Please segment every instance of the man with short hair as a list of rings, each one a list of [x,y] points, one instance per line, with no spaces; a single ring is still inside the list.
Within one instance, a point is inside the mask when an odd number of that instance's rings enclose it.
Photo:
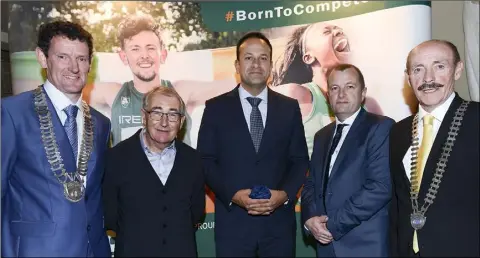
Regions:
[[[106,257],[111,255],[103,223],[103,216],[101,182],[103,175],[104,153],[107,147],[110,131],[110,123],[108,119],[82,101],[81,92],[85,86],[92,59],[93,41],[91,34],[77,24],[64,21],[57,21],[40,25],[36,52],[39,63],[47,72],[47,79],[45,83],[34,90],[3,99],[1,105],[1,116],[2,128],[1,133],[2,233],[1,237],[2,257]]]
[[[479,103],[463,100],[455,91],[455,81],[460,78],[464,66],[457,49],[451,42],[440,40],[429,40],[418,45],[408,53],[405,75],[419,103],[418,112],[395,124],[392,128],[390,138],[390,153],[391,175],[393,183],[393,194],[390,211],[391,256],[412,257],[434,257],[445,256],[458,257],[479,256],[479,220],[480,214],[479,167]]]
[[[228,82],[222,81],[207,82],[182,80],[173,82],[162,78],[166,76],[160,72],[161,66],[166,62],[168,53],[162,35],[160,27],[150,15],[130,15],[119,23],[118,39],[121,43],[119,54],[121,60],[132,72],[133,80],[121,84],[108,82],[95,83],[89,91],[88,98],[91,105],[110,115],[112,123],[112,139],[113,146],[134,134],[142,125],[140,109],[144,94],[155,87],[173,87],[180,95],[186,104],[185,122],[178,139],[195,148],[197,143],[191,140],[196,139],[196,135],[192,135],[192,117],[196,107],[203,104],[206,99],[225,92],[233,88]]]
[[[215,194],[215,233],[216,255],[220,257],[237,256],[248,257],[295,256],[296,225],[294,208],[297,195],[308,167],[308,154],[298,101],[275,92],[267,87],[267,80],[270,74],[272,63],[272,47],[268,39],[260,32],[252,32],[244,35],[237,44],[237,59],[234,64],[242,82],[231,91],[211,99],[207,101],[199,132],[198,149],[201,153],[206,171],[207,183]]]
[[[308,176],[302,192],[302,221],[307,233],[313,235],[318,242],[317,247],[317,257],[384,257],[388,255],[388,206],[391,196],[391,191],[388,151],[389,131],[395,120],[387,117],[367,112],[361,106],[365,98],[367,90],[362,72],[355,66],[350,64],[341,64],[334,67],[327,73],[328,97],[331,108],[337,120],[315,133],[314,147]]]
[[[168,80],[161,79],[160,74],[160,66],[165,62],[167,55],[167,51],[161,36],[161,32],[159,27],[154,21],[152,17],[144,15],[141,16],[133,15],[127,17],[119,23],[118,38],[120,45],[119,56],[122,62],[130,68],[133,76],[133,80],[121,84],[115,83],[104,83],[96,85],[91,91],[89,100],[94,106],[98,106],[102,110],[108,109],[111,118],[112,126],[112,142],[114,146],[123,140],[128,138],[135,133],[138,129],[142,127],[141,111],[142,99],[145,93],[156,87],[172,87],[172,83]],[[190,143],[187,137],[187,143]]]
[[[143,128],[137,131],[134,135],[118,144],[107,153],[105,178],[103,182],[105,214],[105,224],[108,229],[116,232],[115,256],[126,257],[137,257],[141,256],[156,257],[192,257],[197,256],[195,236],[195,224],[200,223],[204,214],[205,204],[205,197],[204,178],[201,157],[195,150],[177,139],[177,135],[185,120],[185,103],[174,89],[165,87],[156,87],[145,94],[142,106],[142,116]]]

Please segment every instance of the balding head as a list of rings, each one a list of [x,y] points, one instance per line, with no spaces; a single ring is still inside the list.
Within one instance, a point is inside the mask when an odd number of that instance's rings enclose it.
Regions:
[[[423,49],[427,48],[431,46],[435,46],[442,45],[446,47],[450,50],[452,59],[454,64],[458,64],[461,60],[459,52],[456,46],[452,43],[448,41],[444,40],[433,39],[421,43],[411,50],[407,57],[406,68],[405,72],[410,73],[411,65],[411,60],[412,56],[416,54],[419,50],[419,49]]]

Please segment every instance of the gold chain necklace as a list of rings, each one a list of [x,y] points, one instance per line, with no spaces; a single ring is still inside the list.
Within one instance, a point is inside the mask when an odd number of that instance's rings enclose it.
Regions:
[[[84,127],[82,140],[80,148],[78,164],[76,172],[67,172],[64,166],[63,160],[60,153],[53,126],[52,117],[47,104],[46,94],[42,91],[42,87],[40,86],[34,90],[34,103],[36,112],[39,118],[41,136],[48,161],[50,165],[52,172],[59,182],[64,188],[64,194],[67,200],[74,202],[80,201],[84,197],[85,188],[83,184],[83,180],[81,176],[86,176],[87,172],[87,166],[89,158],[93,148],[93,126],[89,107],[83,100],[82,102]]]
[[[412,123],[412,143],[411,166],[410,179],[411,177],[410,197],[412,204],[412,213],[410,217],[411,226],[416,230],[422,229],[426,221],[426,217],[425,214],[429,207],[433,203],[439,188],[443,174],[447,165],[448,159],[452,150],[462,123],[461,122],[470,102],[468,101],[464,101],[457,109],[449,130],[447,139],[442,149],[442,152],[436,168],[435,173],[425,198],[422,206],[419,210],[418,203],[418,193],[415,189],[419,189],[421,182],[419,182],[416,174],[418,158],[419,143],[418,132],[418,112],[415,116]]]

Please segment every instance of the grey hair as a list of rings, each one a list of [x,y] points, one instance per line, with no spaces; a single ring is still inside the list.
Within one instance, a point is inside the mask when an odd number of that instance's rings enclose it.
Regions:
[[[164,96],[177,98],[180,103],[180,108],[179,112],[183,117],[185,115],[186,107],[185,103],[181,97],[174,88],[170,87],[160,86],[154,88],[146,93],[143,97],[143,101],[142,106],[145,111],[148,107],[152,97],[157,94]]]

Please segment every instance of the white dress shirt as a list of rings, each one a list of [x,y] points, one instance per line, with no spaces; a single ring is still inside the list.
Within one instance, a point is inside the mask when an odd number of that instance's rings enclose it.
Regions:
[[[452,93],[445,102],[433,110],[430,114],[435,118],[433,121],[433,141],[434,141],[439,129],[442,122],[449,108],[455,97],[455,93]],[[423,109],[420,105],[418,113],[419,114],[417,127],[419,142],[421,144],[423,137],[423,117],[429,113]],[[411,157],[412,151],[410,147],[407,151],[403,159],[403,163],[407,177],[410,181]]]
[[[329,177],[336,160],[336,159],[346,137],[352,125],[359,113],[361,109],[360,107],[355,113],[346,119],[342,122],[336,116],[336,125],[341,124],[347,124],[343,127],[342,134],[342,135],[336,148],[332,154],[329,170]],[[338,127],[335,127],[335,131],[333,135],[334,136],[335,136],[337,128]]]
[[[249,130],[250,130],[250,115],[252,111],[252,107],[250,103],[248,102],[247,97],[256,97],[262,99],[258,106],[259,109],[261,114],[264,127],[265,129],[266,122],[268,102],[268,90],[266,86],[263,91],[257,96],[254,96],[244,89],[242,85],[240,85],[239,90],[239,96],[240,98],[243,111]]]
[[[78,160],[80,155],[81,143],[83,135],[83,116],[82,95],[75,104],[63,93],[55,87],[52,83],[47,80],[44,84],[44,88],[46,93],[50,99],[61,122],[62,126],[64,126],[67,118],[67,115],[63,109],[70,105],[76,105],[78,108],[78,112],[76,118],[77,128],[78,146],[77,153],[78,153],[76,162],[78,165]],[[86,176],[82,177],[84,181],[84,186],[86,186]],[[54,119],[53,114],[52,115],[52,119]],[[73,171],[66,171],[69,172],[75,172]]]
[[[152,167],[163,184],[165,186],[174,164],[176,153],[176,149],[174,141],[167,147],[158,153],[152,152],[145,143],[145,129],[142,129],[140,136],[140,141],[143,149]]]

